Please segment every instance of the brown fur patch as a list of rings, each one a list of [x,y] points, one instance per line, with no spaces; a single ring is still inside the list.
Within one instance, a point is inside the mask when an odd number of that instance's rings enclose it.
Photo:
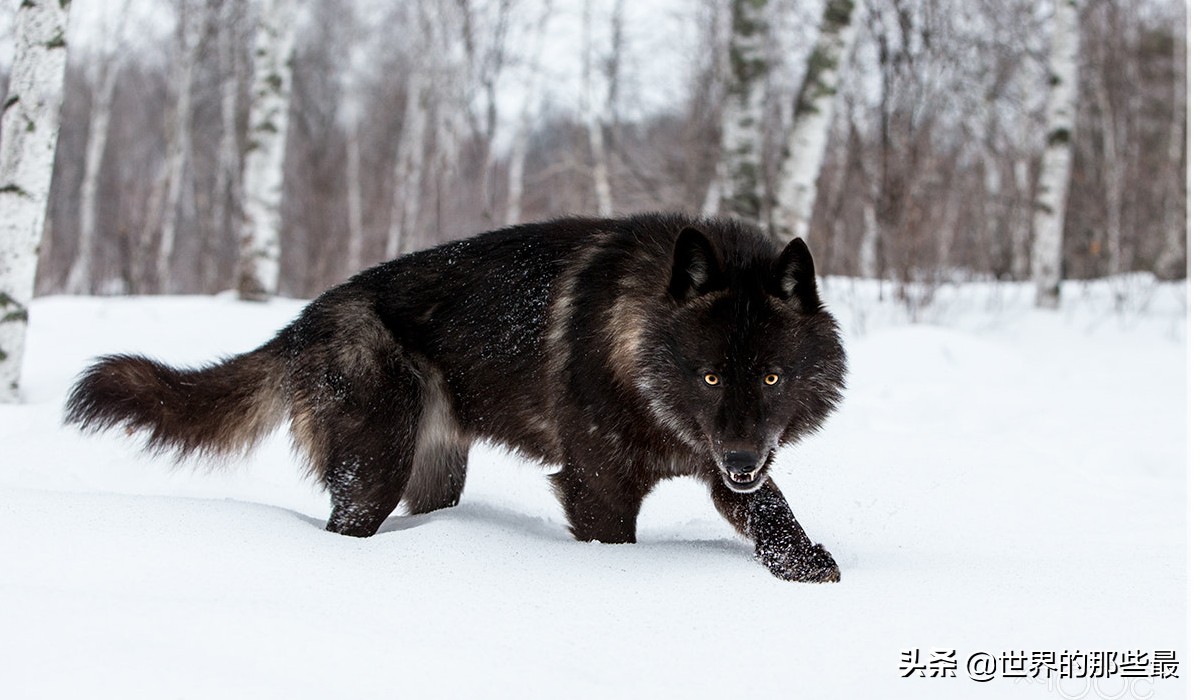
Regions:
[[[467,457],[471,441],[455,417],[449,391],[440,373],[430,368],[423,373],[422,406],[412,470],[403,497],[410,513],[423,513],[457,504],[465,483]]]
[[[608,363],[618,378],[632,386],[636,380],[640,364],[639,357],[642,346],[642,335],[646,322],[643,305],[630,296],[622,296],[613,306],[607,318],[607,330],[611,340]]]

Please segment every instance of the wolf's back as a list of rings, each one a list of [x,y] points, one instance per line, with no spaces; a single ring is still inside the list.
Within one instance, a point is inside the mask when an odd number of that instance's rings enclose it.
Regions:
[[[227,359],[222,362],[194,369],[177,369],[139,355],[112,355],[100,358],[79,377],[67,400],[65,420],[91,432],[121,427],[128,433],[145,432],[147,450],[173,453],[179,460],[190,456],[221,457],[246,452],[282,422],[287,410],[286,363],[273,341],[256,350]]]

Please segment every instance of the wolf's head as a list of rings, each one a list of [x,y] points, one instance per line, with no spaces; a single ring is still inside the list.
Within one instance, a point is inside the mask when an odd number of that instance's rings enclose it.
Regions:
[[[688,226],[676,238],[669,282],[665,291],[664,313],[645,328],[643,362],[637,384],[657,421],[707,458],[730,490],[750,492],[761,486],[778,447],[816,430],[840,400],[844,385],[845,357],[834,319],[824,310],[818,295],[813,260],[803,240],[794,239],[775,257],[757,237],[754,245],[745,245],[746,235],[710,237]]]

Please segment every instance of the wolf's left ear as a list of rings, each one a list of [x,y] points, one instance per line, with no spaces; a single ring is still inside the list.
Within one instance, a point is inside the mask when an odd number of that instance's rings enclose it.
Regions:
[[[821,307],[816,285],[815,268],[812,256],[806,244],[799,238],[795,238],[786,246],[773,266],[771,276],[771,292],[784,300],[797,305],[802,312],[809,314],[818,312]]]
[[[704,234],[692,227],[685,227],[680,232],[676,240],[669,291],[677,300],[685,301],[725,287],[723,267],[721,260],[710,241]]]

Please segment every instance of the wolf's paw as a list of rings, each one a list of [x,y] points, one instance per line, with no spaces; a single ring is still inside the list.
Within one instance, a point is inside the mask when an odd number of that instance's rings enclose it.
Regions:
[[[756,559],[765,565],[772,574],[783,580],[818,583],[840,582],[840,571],[835,561],[825,548],[819,544],[788,543],[783,545],[765,545],[757,548]]]

